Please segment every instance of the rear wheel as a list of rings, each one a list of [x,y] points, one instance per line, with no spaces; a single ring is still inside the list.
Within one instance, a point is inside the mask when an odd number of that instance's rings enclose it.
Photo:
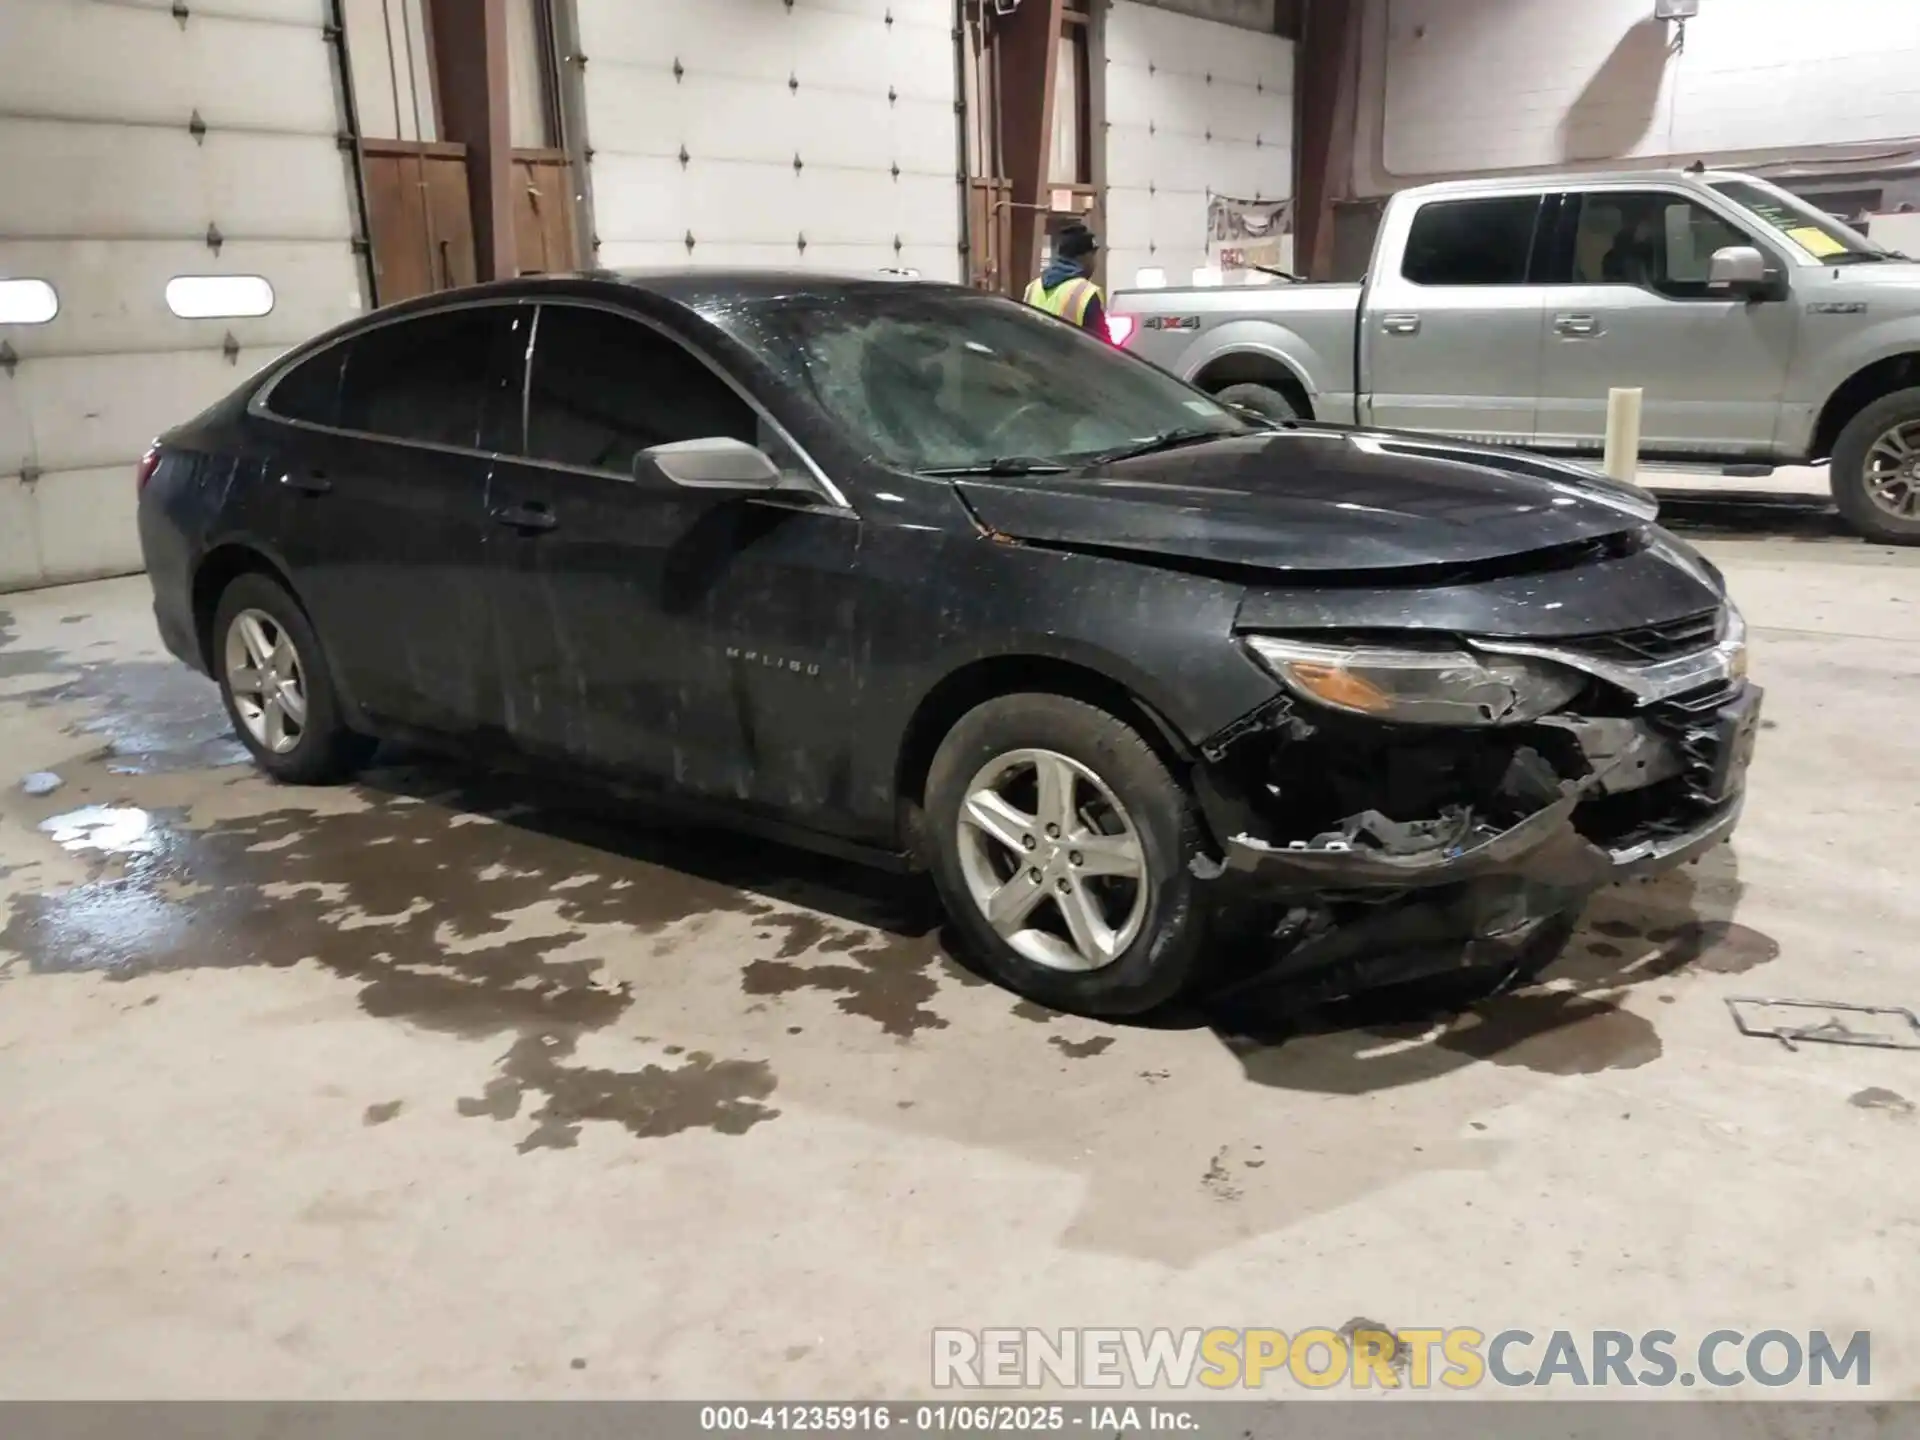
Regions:
[[[1295,401],[1279,389],[1260,383],[1242,383],[1229,386],[1216,393],[1215,398],[1224,404],[1242,407],[1274,422],[1282,422],[1301,418],[1301,412]]]
[[[1920,391],[1920,387],[1895,392],[1866,407],[1845,427],[1834,447],[1830,468],[1830,483],[1836,506],[1854,529],[1870,539],[1893,544],[1920,544]]]
[[[1102,709],[1060,696],[1028,693],[990,700],[962,717],[939,747],[927,780],[927,829],[933,878],[957,930],[987,972],[1006,987],[1052,1008],[1096,1015],[1129,1015],[1149,1010],[1185,990],[1199,968],[1207,919],[1189,865],[1199,848],[1199,827],[1189,796],[1137,731]]]
[[[245,573],[234,580],[223,594],[214,619],[212,655],[222,696],[236,733],[261,768],[276,779],[295,784],[322,784],[346,778],[369,759],[375,742],[346,728],[323,652],[301,607],[281,585],[262,573]]]

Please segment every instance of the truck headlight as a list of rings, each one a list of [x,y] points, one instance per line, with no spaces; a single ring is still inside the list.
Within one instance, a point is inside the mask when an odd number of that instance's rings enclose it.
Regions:
[[[1717,647],[1726,657],[1730,675],[1737,680],[1748,675],[1748,654],[1747,627],[1743,614],[1729,597],[1724,600],[1720,618]]]
[[[1583,674],[1549,662],[1516,657],[1477,655],[1461,650],[1427,650],[1316,643],[1268,636],[1248,636],[1245,642],[1262,663],[1295,694],[1338,710],[1401,723],[1456,726],[1487,726],[1522,723],[1551,713],[1571,701],[1587,683]]]

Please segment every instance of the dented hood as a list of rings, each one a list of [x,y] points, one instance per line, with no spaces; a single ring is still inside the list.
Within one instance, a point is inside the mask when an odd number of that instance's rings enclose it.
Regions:
[[[1653,517],[1652,505],[1637,506],[1635,493],[1538,460],[1400,436],[1304,427],[1210,442],[1068,474],[1004,480],[965,478],[954,484],[985,527],[1016,539],[1091,549],[1134,551],[1209,563],[1304,572],[1416,569],[1512,559],[1635,531]]]

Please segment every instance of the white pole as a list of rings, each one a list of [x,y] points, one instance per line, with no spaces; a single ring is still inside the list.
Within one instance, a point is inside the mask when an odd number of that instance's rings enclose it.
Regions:
[[[1619,481],[1637,483],[1643,399],[1644,393],[1641,388],[1614,388],[1609,390],[1603,464],[1606,474]]]

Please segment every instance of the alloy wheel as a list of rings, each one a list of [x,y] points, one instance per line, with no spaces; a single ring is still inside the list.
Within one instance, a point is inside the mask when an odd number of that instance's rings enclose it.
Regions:
[[[981,768],[968,785],[957,821],[958,858],[971,898],[996,933],[1027,960],[1054,970],[1090,972],[1112,963],[1135,941],[1145,920],[1149,890],[1146,857],[1139,831],[1111,788],[1087,766],[1058,752],[1023,748],[1002,754]]]
[[[1864,471],[1867,493],[1877,507],[1903,520],[1920,520],[1920,421],[1907,421],[1897,424],[1880,436],[1868,450]]]
[[[236,712],[254,741],[269,752],[283,755],[295,750],[305,732],[308,710],[304,676],[299,655],[288,632],[268,612],[250,608],[237,613],[227,631],[224,649],[225,678]]]

